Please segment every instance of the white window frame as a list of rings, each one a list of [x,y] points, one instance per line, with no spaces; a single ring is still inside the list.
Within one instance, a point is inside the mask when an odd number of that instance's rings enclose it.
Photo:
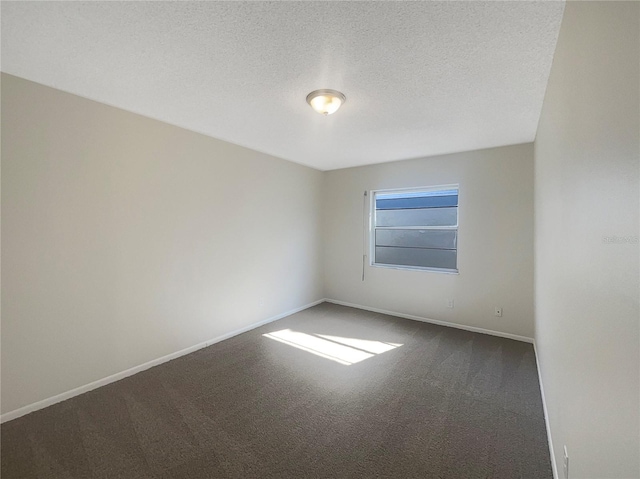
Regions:
[[[445,230],[447,229],[459,231],[460,203],[460,189],[459,184],[446,184],[432,186],[403,188],[378,189],[369,191],[369,222],[368,237],[369,259],[369,266],[374,267],[389,269],[421,271],[450,274],[459,274],[458,254],[459,248],[459,235],[456,244],[456,269],[414,266],[406,265],[394,265],[379,263],[375,263],[375,237],[376,223],[375,219],[376,211],[376,194],[405,193],[414,193],[436,191],[451,189],[458,189],[458,201],[456,222],[456,226],[439,226],[435,227],[431,226],[413,226],[403,227],[403,229],[410,229],[421,230],[430,229]],[[397,229],[392,226],[387,229]],[[383,229],[386,227],[381,227],[378,229]]]

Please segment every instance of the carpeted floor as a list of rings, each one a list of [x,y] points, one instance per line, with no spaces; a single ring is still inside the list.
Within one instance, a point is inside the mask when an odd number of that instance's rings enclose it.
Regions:
[[[552,477],[534,353],[530,344],[382,315],[326,303],[64,402],[7,423],[1,426],[1,478],[433,478],[469,479],[473,478],[544,479]]]

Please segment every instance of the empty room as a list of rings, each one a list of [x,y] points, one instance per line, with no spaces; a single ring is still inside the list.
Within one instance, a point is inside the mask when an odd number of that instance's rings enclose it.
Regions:
[[[59,478],[215,478],[640,479],[640,1],[463,1],[1,1],[1,171],[0,472],[2,479]]]

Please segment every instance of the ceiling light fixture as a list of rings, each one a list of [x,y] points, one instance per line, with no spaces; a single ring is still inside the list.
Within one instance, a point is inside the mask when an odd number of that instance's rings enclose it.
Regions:
[[[335,90],[327,89],[321,89],[312,92],[307,95],[306,100],[314,110],[326,116],[335,113],[340,107],[340,106],[346,102],[346,98],[344,94]]]

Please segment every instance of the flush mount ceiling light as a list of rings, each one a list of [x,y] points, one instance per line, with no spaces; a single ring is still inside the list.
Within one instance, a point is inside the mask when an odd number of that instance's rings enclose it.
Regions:
[[[346,98],[344,94],[335,90],[327,89],[321,89],[312,92],[307,95],[306,100],[314,110],[326,116],[335,113],[340,107],[340,106],[346,102]]]

